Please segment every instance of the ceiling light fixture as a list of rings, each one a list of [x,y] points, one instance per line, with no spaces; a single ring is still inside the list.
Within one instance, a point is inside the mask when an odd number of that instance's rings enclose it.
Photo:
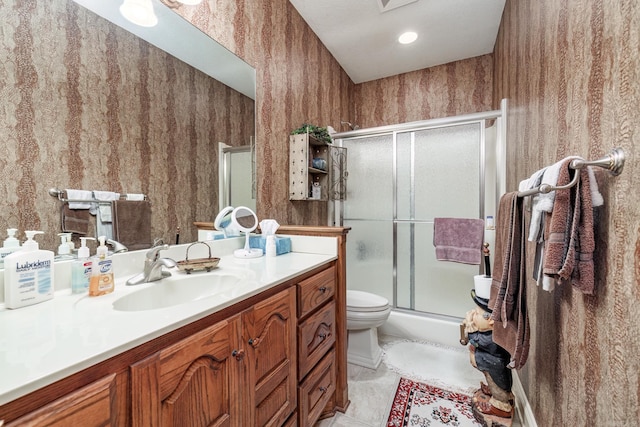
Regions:
[[[124,0],[119,9],[121,14],[129,21],[137,25],[145,27],[153,27],[158,23],[158,19],[155,14],[151,0]]]
[[[412,43],[417,40],[418,36],[417,33],[409,31],[404,33],[400,35],[398,39],[399,43],[404,44],[408,44]]]

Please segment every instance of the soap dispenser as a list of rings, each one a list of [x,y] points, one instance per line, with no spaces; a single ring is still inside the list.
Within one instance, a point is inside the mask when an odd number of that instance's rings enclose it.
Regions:
[[[97,249],[96,255],[92,259],[92,268],[89,286],[89,296],[98,296],[107,294],[113,292],[115,286],[114,281],[114,277],[112,267],[112,260],[110,256],[108,256],[108,249],[105,244],[106,237],[101,235],[98,239],[100,243]]]
[[[0,247],[0,268],[4,267],[4,258],[8,255],[12,253],[21,249],[19,241],[15,236],[17,229],[13,228],[9,228],[7,231],[8,237],[4,240],[2,249]]]
[[[81,242],[81,246],[78,250],[78,256],[77,260],[74,260],[72,266],[72,283],[71,287],[74,294],[88,292],[92,269],[92,261],[90,258],[90,253],[89,249],[86,245],[86,240],[96,240],[91,237],[80,237]]]
[[[55,256],[55,260],[69,260],[74,258],[71,253],[71,249],[69,245],[68,238],[68,233],[57,233],[61,240],[61,242],[58,248],[57,256]]]
[[[41,231],[25,231],[27,238],[21,249],[5,257],[5,268],[4,272],[5,306],[12,309],[43,302],[54,297],[54,284],[53,263],[54,255],[52,251],[39,249],[39,245],[34,239],[35,234],[45,234]]]

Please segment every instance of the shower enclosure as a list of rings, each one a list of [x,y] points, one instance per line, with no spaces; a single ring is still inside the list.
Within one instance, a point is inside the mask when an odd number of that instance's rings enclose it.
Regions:
[[[386,297],[397,311],[458,322],[471,305],[470,291],[473,287],[473,275],[480,274],[482,266],[436,261],[433,243],[433,223],[435,217],[487,218],[495,216],[498,196],[504,192],[504,122],[502,112],[507,105],[504,100],[502,110],[347,132],[334,136],[335,144],[346,148],[349,167],[346,200],[335,204],[336,223],[352,227],[347,242],[347,288],[371,292]],[[492,249],[494,232],[489,225],[484,237]]]

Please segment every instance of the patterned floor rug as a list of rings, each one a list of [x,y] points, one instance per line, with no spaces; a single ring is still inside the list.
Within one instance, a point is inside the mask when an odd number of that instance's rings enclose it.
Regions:
[[[454,427],[476,427],[482,425],[475,421],[471,406],[471,397],[465,394],[449,391],[430,385],[405,378],[401,378],[391,408],[389,417],[386,426],[391,427],[435,427],[439,426]]]

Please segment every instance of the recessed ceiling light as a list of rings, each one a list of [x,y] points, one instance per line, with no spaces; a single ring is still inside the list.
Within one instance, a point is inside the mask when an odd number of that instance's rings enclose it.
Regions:
[[[409,31],[404,33],[400,35],[398,39],[399,43],[404,44],[408,44],[412,43],[417,40],[418,36],[417,33]]]
[[[122,15],[131,22],[137,25],[145,27],[153,27],[158,23],[158,19],[154,12],[153,5],[151,0],[124,0],[119,9]]]

